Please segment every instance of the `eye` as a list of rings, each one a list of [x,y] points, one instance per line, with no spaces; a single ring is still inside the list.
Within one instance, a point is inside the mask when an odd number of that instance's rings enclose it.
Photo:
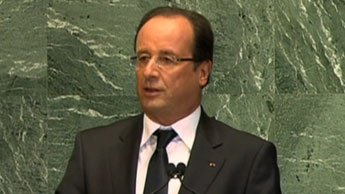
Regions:
[[[151,57],[148,55],[138,55],[137,58],[138,63],[142,64],[146,64],[150,61]]]
[[[175,57],[171,55],[162,55],[164,56],[159,56],[159,63],[162,65],[168,66],[170,65],[174,65],[176,62],[176,57]]]

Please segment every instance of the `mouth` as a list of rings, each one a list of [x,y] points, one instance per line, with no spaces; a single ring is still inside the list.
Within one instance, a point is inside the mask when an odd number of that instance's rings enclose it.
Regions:
[[[144,87],[144,88],[143,90],[145,95],[148,96],[155,96],[159,94],[161,91],[162,93],[162,90],[157,88],[149,87]]]

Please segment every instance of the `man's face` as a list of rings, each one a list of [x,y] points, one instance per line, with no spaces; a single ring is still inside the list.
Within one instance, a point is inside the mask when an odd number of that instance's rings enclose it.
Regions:
[[[170,17],[156,16],[148,21],[141,29],[138,34],[136,50],[138,55],[149,56],[150,59],[146,65],[142,66],[137,66],[136,74],[137,78],[137,92],[144,112],[153,120],[163,125],[169,125],[186,116],[192,112],[201,103],[201,88],[207,84],[207,78],[211,70],[211,62],[203,62],[196,70],[192,61],[188,61],[178,62],[175,66],[163,67],[159,66],[156,62],[157,56],[174,56],[178,58],[192,58],[194,35],[192,27],[188,20],[180,16]]]

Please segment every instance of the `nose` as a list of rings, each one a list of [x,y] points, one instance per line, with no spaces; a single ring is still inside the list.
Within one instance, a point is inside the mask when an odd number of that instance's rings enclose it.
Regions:
[[[158,77],[159,73],[155,58],[151,58],[151,60],[143,67],[142,68],[143,73],[146,78]]]

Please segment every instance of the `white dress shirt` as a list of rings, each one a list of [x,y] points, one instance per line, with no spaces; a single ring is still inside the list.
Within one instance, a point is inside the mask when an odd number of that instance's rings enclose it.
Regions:
[[[143,121],[143,127],[144,127],[140,146],[138,164],[136,182],[136,194],[143,194],[148,167],[150,159],[156,149],[157,137],[152,135],[157,129],[168,129],[173,128],[178,135],[169,143],[166,149],[167,151],[169,163],[172,163],[176,165],[181,162],[187,165],[189,158],[192,146],[195,138],[197,126],[200,118],[201,110],[200,105],[195,111],[186,117],[178,121],[170,126],[163,126],[158,124],[154,122],[145,115]],[[168,194],[178,194],[179,189],[181,185],[179,179],[175,178],[176,179],[171,179],[168,185]]]

